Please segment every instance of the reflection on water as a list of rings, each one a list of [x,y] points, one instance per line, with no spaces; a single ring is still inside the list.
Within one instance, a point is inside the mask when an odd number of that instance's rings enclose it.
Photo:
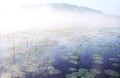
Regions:
[[[101,28],[84,32],[77,31],[57,32],[43,31],[21,32],[13,33],[2,35],[0,37],[0,56],[1,54],[0,61],[0,74],[1,78],[120,78],[120,31],[119,33],[120,28],[118,27],[116,28]]]

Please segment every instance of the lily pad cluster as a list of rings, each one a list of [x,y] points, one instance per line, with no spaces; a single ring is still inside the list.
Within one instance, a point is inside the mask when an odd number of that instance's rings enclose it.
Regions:
[[[23,72],[21,67],[18,65],[12,65],[12,66],[8,68],[9,72],[3,73],[1,74],[1,78],[24,78],[25,77],[25,73]]]
[[[30,63],[29,64],[26,64],[26,66],[25,66],[26,67],[26,70],[27,72],[36,72],[36,71],[39,71],[39,65],[38,64]],[[27,66],[27,67],[26,66]]]
[[[69,68],[69,71],[77,71],[77,69],[75,68]]]
[[[69,52],[62,52],[64,53],[60,54],[60,58],[64,60],[68,60],[70,63],[75,65],[79,63],[79,61],[80,55],[84,52],[82,52],[80,47],[76,47],[78,48],[73,49],[73,51]]]
[[[120,65],[117,63],[113,63],[112,66],[117,67],[119,67]]]
[[[100,71],[96,69],[92,69],[88,70],[89,69],[80,68],[78,72],[74,72],[70,74],[68,74],[67,73],[66,78],[79,78],[77,77],[84,78],[95,78],[96,75],[97,77],[97,75],[102,73]]]
[[[56,74],[60,74],[61,72],[61,70],[57,69],[56,70],[53,66],[49,66],[48,69],[49,74],[51,75]]]
[[[103,58],[103,57],[97,54],[96,53],[93,57],[94,61],[94,63],[99,64],[103,64],[104,63]]]
[[[120,60],[119,58],[108,58],[109,61],[114,62],[119,62]]]
[[[3,73],[0,78],[12,78],[12,77],[11,73]]]
[[[78,61],[74,60],[69,60],[69,62],[75,65],[79,63]]]
[[[117,52],[117,56],[120,57],[120,52]]]
[[[111,76],[115,77],[119,77],[120,75],[117,71],[110,69],[106,70],[105,69],[105,73]]]

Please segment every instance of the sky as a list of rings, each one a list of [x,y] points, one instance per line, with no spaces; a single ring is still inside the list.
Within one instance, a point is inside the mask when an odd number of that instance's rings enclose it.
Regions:
[[[79,6],[83,6],[94,9],[102,11],[107,14],[110,15],[119,15],[120,17],[120,0],[0,0],[0,32],[3,32],[14,31],[18,29],[27,29],[28,27],[31,28],[35,25],[40,25],[39,22],[40,21],[42,21],[42,23],[50,22],[48,23],[51,24],[51,22],[57,22],[61,21],[64,18],[61,18],[61,20],[56,21],[56,19],[53,19],[53,21],[51,21],[50,17],[51,19],[52,17],[48,14],[44,16],[47,16],[47,17],[42,17],[43,16],[43,15],[38,14],[42,12],[33,12],[31,11],[30,13],[26,12],[23,11],[24,7],[24,6],[39,5],[37,4],[48,3],[66,3]],[[65,21],[62,21],[67,23],[66,26],[70,21],[74,21],[72,20],[65,19]],[[76,17],[70,17],[71,18],[75,18],[76,20],[77,15],[73,15]],[[64,14],[57,18],[59,18],[65,16]],[[47,13],[45,12],[43,12],[43,14]],[[77,21],[81,19],[79,19],[74,22],[76,22]],[[85,19],[83,20],[87,20],[89,19]],[[41,16],[42,18],[42,20],[41,18],[40,20]],[[69,18],[69,17],[65,17],[68,18]],[[46,20],[47,18],[47,22]]]
[[[120,0],[0,0],[0,6],[2,10],[6,9],[7,11],[7,8],[12,8],[10,7],[15,8],[25,5],[34,5],[42,3],[63,3],[74,4],[75,5],[88,7],[93,9],[100,10],[106,13],[107,14],[116,15],[120,15]]]

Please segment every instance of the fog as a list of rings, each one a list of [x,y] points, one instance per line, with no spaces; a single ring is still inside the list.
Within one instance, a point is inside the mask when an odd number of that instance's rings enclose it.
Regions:
[[[77,12],[70,10],[64,9],[58,9],[52,6],[48,5],[44,5],[42,6],[25,6],[15,9],[5,12],[7,13],[2,14],[1,19],[1,31],[0,33],[16,32],[21,31],[34,30],[38,29],[49,30],[71,30],[82,29],[86,29],[98,27],[108,27],[119,26],[120,24],[120,18],[100,13],[94,12],[86,12],[88,11],[82,12]]]

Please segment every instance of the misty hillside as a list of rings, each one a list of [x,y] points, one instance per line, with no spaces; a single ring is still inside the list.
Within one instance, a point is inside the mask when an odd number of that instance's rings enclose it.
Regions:
[[[45,26],[49,26],[51,25],[52,26],[63,27],[61,26],[65,27],[69,27],[73,28],[74,25],[74,28],[78,28],[82,26],[83,27],[99,27],[103,26],[101,27],[108,26],[119,26],[120,24],[120,16],[114,15],[108,15],[101,11],[85,7],[81,6],[73,5],[64,3],[62,4],[48,3],[50,4],[42,4],[31,6],[27,6],[28,11],[33,12],[33,13],[37,12],[37,15],[39,11],[41,13],[39,14],[37,18],[39,19],[38,17],[40,16],[42,17],[42,21],[45,20],[49,25],[43,24],[43,23],[41,24]]]
[[[93,12],[98,13],[105,14],[101,11],[97,10],[86,7],[82,6],[73,5],[64,3],[60,4],[50,3],[52,4],[48,3],[50,4],[44,4],[36,5],[35,7],[37,8],[45,6],[52,6],[54,9],[63,10],[71,11],[84,13],[85,12],[95,13]]]

